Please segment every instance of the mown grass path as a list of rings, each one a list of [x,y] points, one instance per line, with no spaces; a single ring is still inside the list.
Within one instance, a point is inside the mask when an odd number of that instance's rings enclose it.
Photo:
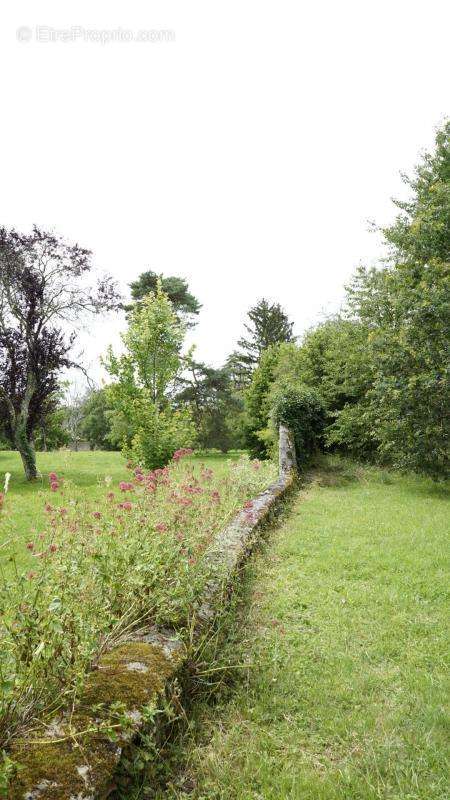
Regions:
[[[272,534],[266,553],[256,559],[246,586],[251,599],[237,622],[230,658],[250,667],[238,670],[242,676],[232,697],[214,708],[203,706],[192,726],[199,734],[190,734],[185,750],[185,770],[165,796],[215,800],[365,800],[443,800],[448,797],[447,749],[445,704],[448,698],[445,661],[448,650],[448,496],[445,489],[420,478],[407,478],[330,459],[301,493],[280,529]]]

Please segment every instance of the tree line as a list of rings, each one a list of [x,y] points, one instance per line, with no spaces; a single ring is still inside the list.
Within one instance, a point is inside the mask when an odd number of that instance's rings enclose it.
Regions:
[[[348,286],[343,311],[307,332],[300,345],[284,344],[267,348],[261,358],[246,396],[248,444],[253,453],[263,456],[269,452],[273,435],[270,423],[272,409],[280,388],[315,393],[315,414],[319,403],[323,408],[323,425],[318,440],[322,446],[398,468],[420,472],[437,479],[448,477],[450,298],[449,270],[450,256],[450,121],[437,132],[434,151],[423,156],[411,177],[402,176],[411,194],[406,201],[394,201],[399,211],[392,225],[382,229],[387,255],[381,268],[359,268]]]
[[[247,335],[225,365],[217,369],[196,359],[193,350],[182,353],[186,330],[195,326],[201,306],[184,279],[175,276],[165,277],[148,270],[130,284],[131,302],[125,304],[111,276],[101,274],[93,264],[91,252],[35,226],[30,234],[0,228],[0,448],[13,448],[20,453],[27,479],[33,480],[37,475],[35,450],[57,448],[86,439],[92,448],[121,449],[134,458],[153,466],[163,464],[175,449],[188,444],[226,451],[245,446],[243,420],[245,387],[264,348],[283,338],[290,341],[292,327],[281,308],[264,300],[250,310]],[[109,312],[126,312],[127,329],[123,336],[124,352],[116,356],[110,348],[103,361],[111,380],[106,386],[87,390],[83,396],[68,390],[61,373],[70,367],[84,371],[82,362],[73,356],[81,324],[90,316]]]
[[[130,285],[131,301],[125,305],[112,278],[97,273],[90,252],[36,227],[29,236],[4,228],[0,230],[0,390],[1,432],[6,442],[20,452],[27,477],[36,477],[35,447],[61,446],[70,438],[87,438],[93,448],[120,448],[133,459],[151,465],[163,464],[175,449],[185,446],[220,449],[247,448],[255,457],[270,457],[275,439],[274,424],[284,414],[296,425],[298,448],[306,454],[318,446],[441,478],[448,475],[448,429],[450,193],[450,122],[438,130],[434,151],[423,156],[411,178],[403,177],[411,195],[406,201],[394,201],[399,209],[393,224],[381,230],[388,250],[382,265],[375,269],[359,268],[348,287],[343,310],[305,333],[300,343],[293,334],[293,325],[280,305],[261,298],[249,311],[243,336],[220,369],[196,360],[194,351],[184,352],[185,331],[194,327],[202,307],[183,278],[146,271]],[[73,356],[79,322],[88,315],[124,310],[127,322],[121,355],[109,350],[103,361],[110,378],[107,384],[70,403],[62,399],[61,372],[66,367],[84,368]]]

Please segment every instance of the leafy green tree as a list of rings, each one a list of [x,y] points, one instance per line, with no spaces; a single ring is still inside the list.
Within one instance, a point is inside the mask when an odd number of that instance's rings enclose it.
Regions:
[[[163,404],[169,384],[174,380],[180,367],[180,355],[185,333],[185,327],[176,317],[171,302],[163,290],[162,282],[158,282],[156,293],[147,294],[131,311],[128,329],[121,337],[125,346],[125,353],[117,357],[109,350],[107,364],[110,374],[121,379],[122,385],[128,389],[132,395],[136,388],[144,388],[152,400],[159,408]]]
[[[279,347],[271,345],[262,354],[259,364],[253,373],[250,385],[245,393],[245,444],[253,458],[265,458],[270,454],[272,441],[272,432],[269,424],[271,407],[270,400],[270,392],[275,380],[275,372],[279,354]]]
[[[108,393],[106,388],[91,391],[85,399],[82,405],[82,411],[83,415],[82,424],[82,432],[84,436],[90,444],[91,449],[110,450],[116,449],[117,445],[111,441],[112,417],[114,411],[108,397]]]
[[[297,376],[302,382],[319,390],[326,404],[328,419],[326,439],[329,446],[338,447],[360,457],[371,457],[402,469],[411,469],[440,479],[448,475],[450,301],[449,263],[450,259],[450,124],[446,123],[437,134],[435,151],[423,157],[411,178],[404,178],[411,191],[408,201],[395,201],[400,212],[392,225],[383,230],[389,249],[388,265],[380,269],[359,269],[347,292],[347,306],[342,317],[328,321],[307,334],[299,350],[281,354],[273,371],[274,385]]]
[[[325,405],[327,419],[326,438],[329,445],[336,445],[358,457],[368,457],[375,452],[377,446],[376,429],[373,424],[367,394],[374,381],[374,364],[368,357],[368,346],[369,328],[359,320],[342,318],[338,316],[327,320],[314,329],[307,332],[300,347],[292,349],[288,346],[280,352],[274,375],[275,384],[300,383],[319,391]],[[338,441],[334,434],[337,429],[342,430],[345,421],[345,437]]]
[[[327,431],[329,445],[342,447],[358,455],[374,455],[381,461],[402,469],[411,469],[440,479],[448,475],[449,390],[450,248],[450,126],[448,122],[437,134],[435,152],[424,156],[411,179],[404,177],[413,194],[408,201],[395,201],[401,212],[392,225],[383,231],[390,249],[390,263],[383,269],[359,269],[348,290],[347,317],[344,323],[352,338],[340,342],[338,348],[326,348],[329,362],[328,376],[321,388],[328,403],[330,386],[335,389],[341,381],[343,405],[334,403],[335,420]]]
[[[372,431],[379,458],[400,468],[422,472],[438,479],[448,475],[449,387],[449,322],[450,316],[449,265],[435,259],[424,265],[406,263],[380,271],[360,271],[352,285],[350,295],[352,309],[369,329],[365,354],[366,364],[371,365],[373,378],[364,397],[353,410],[343,409],[337,419],[329,441],[339,444],[345,442],[350,420],[358,420]]]
[[[393,225],[383,230],[391,249],[391,265],[382,270],[360,270],[349,290],[349,310],[369,329],[366,356],[373,366],[373,380],[365,398],[368,409],[368,420],[375,432],[379,457],[403,469],[412,469],[437,478],[446,478],[449,470],[448,446],[450,395],[449,391],[450,291],[450,121],[437,132],[435,152],[423,156],[411,179],[403,178],[412,191],[410,200],[395,202],[401,210]]]
[[[173,309],[178,317],[183,320],[187,327],[192,327],[195,323],[195,317],[197,317],[201,309],[201,305],[195,296],[190,293],[187,281],[179,277],[173,276],[169,276],[165,277],[152,271],[146,271],[141,274],[138,279],[130,284],[132,298],[136,302],[141,300],[150,293],[156,293],[159,280],[162,290],[171,302]],[[128,306],[129,311],[133,306]]]
[[[126,352],[116,356],[110,347],[104,364],[114,380],[108,391],[109,397],[125,428],[131,429],[131,445],[124,441],[124,449],[130,457],[149,467],[156,467],[165,464],[177,448],[190,446],[195,436],[189,411],[183,410],[174,410],[169,401],[169,390],[175,379],[181,364],[180,354],[186,328],[177,318],[170,301],[158,281],[156,292],[147,295],[131,310],[128,328],[122,337]]]
[[[180,382],[182,386],[176,397],[176,403],[180,408],[188,404],[192,411],[197,433],[197,442],[202,449],[215,448],[224,452],[242,446],[242,427],[243,401],[240,395],[234,390],[228,369],[224,367],[217,369],[196,361],[191,356],[186,360],[184,373]]]
[[[55,450],[61,447],[65,447],[69,444],[70,438],[65,423],[65,409],[60,406],[46,415],[39,423],[34,435],[34,443],[35,449],[39,451]]]
[[[411,177],[402,175],[404,181],[411,191],[411,196],[407,201],[394,200],[395,205],[401,210],[392,225],[382,229],[386,240],[390,247],[391,262],[395,264],[408,263],[410,270],[415,265],[422,266],[432,260],[449,263],[450,256],[450,119],[437,132],[434,152],[425,154]]]
[[[293,325],[279,304],[275,303],[271,304],[266,299],[262,299],[253,307],[249,310],[248,315],[249,322],[245,324],[246,336],[241,337],[238,341],[238,350],[232,353],[228,360],[229,367],[236,376],[236,380],[243,386],[248,385],[254,370],[258,364],[264,351],[272,345],[282,342],[289,342],[294,341],[293,331]]]

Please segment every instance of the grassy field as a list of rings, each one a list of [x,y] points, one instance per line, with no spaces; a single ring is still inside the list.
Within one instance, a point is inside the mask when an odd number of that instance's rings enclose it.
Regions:
[[[127,479],[128,474],[122,454],[115,452],[74,452],[66,450],[37,454],[37,464],[42,476],[37,482],[31,483],[25,480],[19,453],[8,451],[0,451],[0,484],[3,484],[3,475],[9,471],[11,475],[5,511],[0,520],[0,545],[11,537],[17,535],[26,540],[33,538],[34,533],[40,529],[45,519],[44,507],[46,501],[54,502],[55,498],[49,487],[48,475],[52,470],[64,478],[65,485],[73,487],[75,492],[80,489],[88,496],[94,499],[105,492],[105,477],[109,475],[114,483]],[[20,549],[18,553],[19,561],[27,559],[27,553]]]
[[[17,452],[7,451],[0,451],[0,492],[3,485],[5,473],[10,472],[11,478],[4,512],[0,518],[0,546],[4,546],[0,553],[5,555],[10,539],[18,536],[23,541],[32,538],[45,521],[44,505],[47,501],[55,502],[55,495],[50,491],[48,474],[53,471],[63,478],[65,487],[69,487],[73,495],[82,492],[85,497],[93,500],[104,495],[106,486],[105,479],[115,485],[120,481],[129,479],[129,475],[124,458],[119,452],[96,451],[92,452],[75,452],[68,450],[37,453],[37,463],[41,476],[35,483],[26,482],[20,457]],[[228,459],[237,459],[241,453],[232,452],[225,457],[219,454],[198,457],[218,474],[225,470]],[[27,552],[20,548],[17,552],[19,566],[32,558]]]
[[[360,468],[339,460],[329,460],[301,493],[280,529],[272,533],[269,547],[251,565],[245,589],[247,596],[239,615],[226,657],[239,667],[237,688],[217,704],[200,706],[177,756],[184,765],[164,797],[196,800],[443,800],[449,796],[446,757],[448,752],[446,658],[448,651],[448,494],[443,487],[418,478],[393,475],[381,470]]]

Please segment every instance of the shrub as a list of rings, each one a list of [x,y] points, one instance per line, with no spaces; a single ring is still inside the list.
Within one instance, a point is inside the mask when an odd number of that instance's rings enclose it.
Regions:
[[[139,422],[130,447],[127,451],[127,455],[133,462],[150,469],[162,467],[168,463],[176,450],[180,448],[191,447],[195,441],[196,435],[191,413],[188,409],[173,410],[169,407],[159,412],[155,405],[150,403],[142,405],[139,416]]]
[[[315,390],[301,384],[284,387],[275,387],[273,393],[272,419],[276,429],[281,424],[286,425],[293,433],[296,449],[298,464],[304,464],[317,449],[322,446],[325,423],[325,405],[320,395]]]

